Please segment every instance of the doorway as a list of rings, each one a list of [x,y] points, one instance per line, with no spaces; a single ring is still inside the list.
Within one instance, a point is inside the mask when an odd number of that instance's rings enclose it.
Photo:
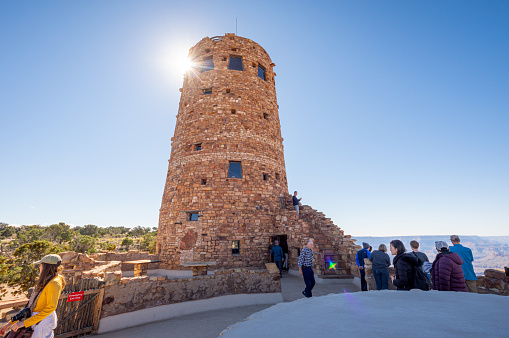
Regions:
[[[278,240],[279,244],[283,250],[284,258],[282,270],[288,271],[289,267],[289,253],[287,240],[287,236],[286,234],[282,234],[280,235],[275,235],[270,237],[269,252],[269,261],[271,262],[275,262],[271,254],[270,256],[270,251],[276,240]]]

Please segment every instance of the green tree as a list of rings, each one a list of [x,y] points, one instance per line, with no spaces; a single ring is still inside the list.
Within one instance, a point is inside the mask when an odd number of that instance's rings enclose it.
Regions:
[[[16,239],[16,246],[20,246],[24,244],[29,243],[40,240],[42,238],[44,238],[44,232],[45,234],[44,228],[39,225],[25,225],[21,227],[21,229],[17,232]]]
[[[148,234],[143,235],[142,239],[140,243],[140,250],[147,251],[152,254],[155,254],[156,250],[157,234],[152,233],[148,233]]]
[[[57,224],[53,224],[49,226],[45,229],[46,236],[49,240],[60,243],[65,242],[70,242],[73,237],[73,232],[70,227],[70,226],[62,222],[61,222]]]
[[[97,236],[100,234],[99,229],[100,228],[95,225],[89,224],[90,225],[86,225],[80,229],[80,234],[84,236]]]
[[[94,238],[90,236],[83,236],[77,235],[79,236],[76,236],[72,239],[71,244],[72,249],[76,252],[85,253],[92,253],[96,252],[95,247],[95,238]]]
[[[0,223],[0,239],[8,238],[15,234],[16,230],[13,226],[9,226],[9,224],[1,222]]]
[[[133,237],[140,237],[150,232],[150,228],[145,228],[140,226],[136,226],[129,231],[129,235]]]
[[[127,251],[131,245],[132,246],[134,243],[133,239],[129,238],[130,237],[126,237],[122,240],[121,245],[122,246],[124,246]]]
[[[35,261],[39,260],[46,255],[52,253],[57,254],[63,251],[61,246],[53,244],[45,240],[39,240],[31,243],[26,243],[17,248],[13,253],[11,257],[4,256],[0,256],[0,284],[5,284],[11,287],[18,286],[19,290],[13,293],[18,294],[26,293],[29,288],[33,286],[38,275],[38,268],[32,264]]]

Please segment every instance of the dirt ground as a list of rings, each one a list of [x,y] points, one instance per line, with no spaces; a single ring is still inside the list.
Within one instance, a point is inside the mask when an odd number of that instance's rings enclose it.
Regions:
[[[11,294],[18,289],[15,287],[8,287],[4,285],[1,285],[0,288],[6,288],[8,292],[2,299],[0,302],[0,304],[2,304],[9,301],[18,300],[26,300],[28,303],[28,299],[23,295],[15,295]],[[4,318],[5,317],[5,313],[12,310],[12,308],[9,308],[5,309],[0,309],[0,320]]]

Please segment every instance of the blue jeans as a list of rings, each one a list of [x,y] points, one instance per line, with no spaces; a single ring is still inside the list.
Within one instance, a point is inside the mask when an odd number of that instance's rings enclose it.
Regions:
[[[389,273],[389,269],[373,269],[373,274],[376,284],[377,290],[381,290],[383,289],[387,290],[388,288]]]
[[[361,269],[359,269],[361,280],[361,291],[367,291],[367,283],[365,279],[365,268]]]
[[[277,260],[274,262],[278,268],[280,272],[280,275],[282,275],[282,260]]]
[[[294,207],[297,212],[297,215],[299,219],[300,208],[299,205],[294,205]]]
[[[315,284],[315,280],[314,275],[312,268],[310,268],[302,267],[303,276],[306,287],[304,291],[306,297],[312,297],[312,290]]]

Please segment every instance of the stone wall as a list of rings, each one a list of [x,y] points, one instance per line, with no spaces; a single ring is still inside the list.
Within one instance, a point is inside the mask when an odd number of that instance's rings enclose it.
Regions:
[[[256,270],[244,268],[222,269],[215,271],[215,275],[200,276],[176,279],[169,279],[163,276],[122,278],[120,272],[107,273],[105,279],[106,285],[101,318],[157,306],[177,303],[210,298],[219,296],[237,294],[276,293],[281,292],[281,286],[279,273],[270,273],[265,269]]]
[[[130,250],[127,252],[102,252],[90,255],[92,256],[89,256],[97,261],[118,261],[122,262],[121,271],[131,271],[134,269],[133,264],[126,264],[125,261],[148,260],[155,261],[159,260],[159,255],[155,254],[151,254],[148,252],[136,250]],[[159,269],[160,266],[159,263],[151,263],[147,266],[149,270]]]
[[[505,271],[497,269],[488,269],[484,271],[484,276],[478,276],[477,284],[477,288],[479,293],[488,294],[493,294],[500,295],[509,296],[509,267],[504,267]]]

